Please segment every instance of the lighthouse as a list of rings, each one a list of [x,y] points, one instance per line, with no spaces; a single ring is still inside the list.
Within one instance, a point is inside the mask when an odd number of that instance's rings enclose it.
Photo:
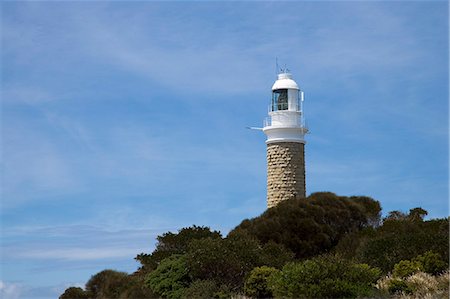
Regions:
[[[304,121],[303,108],[304,94],[301,90],[288,71],[285,70],[280,73],[272,87],[272,96],[271,103],[269,107],[268,116],[265,120],[262,130],[267,137],[267,204],[268,208],[274,207],[280,202],[284,200],[296,197],[306,197],[305,174],[305,135],[308,131]]]

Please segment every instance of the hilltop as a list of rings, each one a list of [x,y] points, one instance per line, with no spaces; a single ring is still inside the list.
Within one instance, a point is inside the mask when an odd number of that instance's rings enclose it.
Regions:
[[[284,201],[255,218],[244,220],[224,237],[221,233],[202,226],[194,226],[180,229],[177,233],[168,232],[156,238],[158,242],[153,253],[140,253],[136,258],[142,266],[133,274],[111,270],[104,270],[92,276],[84,289],[73,287],[67,289],[59,299],[80,298],[225,298],[244,296],[255,298],[354,298],[358,297],[407,298],[420,298],[427,295],[436,298],[448,298],[449,264],[449,218],[425,220],[428,211],[418,207],[410,209],[408,213],[393,210],[382,219],[380,202],[365,196],[341,196],[328,192],[312,193],[308,198],[297,198]]]

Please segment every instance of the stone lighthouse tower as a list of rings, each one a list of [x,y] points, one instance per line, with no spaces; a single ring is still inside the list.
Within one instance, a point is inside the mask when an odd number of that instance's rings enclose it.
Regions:
[[[295,197],[306,197],[305,178],[305,166],[304,149],[305,143],[304,136],[308,131],[304,123],[303,110],[303,105],[304,95],[297,84],[292,78],[292,75],[286,71],[282,71],[275,82],[272,87],[272,99],[268,114],[269,114],[264,123],[263,131],[267,136],[267,204],[268,208],[275,206],[281,201]]]

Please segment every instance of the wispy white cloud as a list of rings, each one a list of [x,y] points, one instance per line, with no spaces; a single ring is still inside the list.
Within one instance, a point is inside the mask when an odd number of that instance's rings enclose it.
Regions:
[[[128,259],[130,263],[136,255],[142,252],[150,252],[156,241],[156,236],[168,230],[167,228],[151,229],[140,229],[119,230],[115,231],[89,226],[69,225],[71,226],[49,227],[17,227],[9,229],[3,229],[2,234],[4,238],[2,246],[2,259],[9,260],[27,260],[36,262],[41,261],[52,261],[53,263],[64,262],[88,262],[94,260],[119,260]],[[51,243],[47,242],[52,239]],[[4,270],[8,273],[8,269]]]
[[[111,64],[123,70],[143,76],[161,85],[180,92],[202,92],[228,94],[258,89],[262,82],[261,76],[254,72],[262,66],[249,50],[242,52],[241,48],[225,37],[214,37],[212,31],[205,39],[211,38],[211,42],[205,41],[207,45],[200,49],[194,46],[189,39],[190,33],[185,36],[176,33],[183,30],[184,25],[177,22],[165,23],[165,29],[171,32],[162,32],[153,31],[151,35],[145,29],[145,23],[137,27],[131,36],[124,26],[110,26],[110,23],[103,18],[96,17],[79,24],[84,36],[87,40],[85,44],[86,51],[95,57],[101,52],[99,59],[106,63]],[[179,47],[168,47],[159,44],[159,39],[163,39],[166,33],[183,46]],[[241,82],[245,77],[245,85]],[[199,28],[192,28],[193,31]],[[173,36],[178,34],[178,38]]]
[[[0,280],[0,296],[3,298],[13,299],[17,299],[20,298],[23,291],[23,287],[21,284],[17,283],[8,282]]]
[[[236,151],[234,145],[213,145],[206,147],[201,143],[187,143],[188,138],[197,138],[175,130],[168,132],[155,132],[150,126],[143,124],[113,126],[100,134],[72,119],[44,111],[41,117],[46,126],[60,132],[56,135],[48,134],[46,130],[38,130],[34,127],[22,125],[14,126],[9,125],[5,128],[4,137],[7,143],[4,154],[5,159],[4,178],[5,186],[4,207],[19,205],[46,196],[47,200],[54,199],[63,199],[65,195],[71,195],[95,190],[96,186],[90,183],[91,179],[106,183],[112,180],[120,179],[120,184],[125,187],[120,193],[125,196],[161,194],[163,187],[191,172],[191,176],[178,182],[179,192],[194,192],[198,188],[199,193],[203,192],[205,185],[198,180],[202,173],[211,173],[209,185],[221,183],[221,177],[225,174],[234,173],[238,176],[244,175],[255,176],[263,165],[259,165],[250,151]],[[238,170],[243,163],[250,166],[244,170]],[[241,146],[251,146],[242,141]],[[183,148],[177,145],[184,143]]]
[[[2,192],[4,196],[3,201],[4,207],[14,202],[18,203],[29,200],[33,200],[34,196],[28,197],[36,192],[53,196],[67,192],[67,190],[75,190],[81,187],[79,180],[74,174],[70,167],[70,163],[65,155],[48,139],[44,137],[40,133],[36,134],[31,133],[25,129],[13,129],[9,127],[3,129],[3,140],[5,147],[3,152],[4,166],[2,173],[3,188]]]
[[[136,248],[114,248],[107,247],[103,248],[77,248],[55,249],[47,249],[44,251],[37,249],[32,250],[23,252],[19,252],[15,254],[15,258],[21,258],[39,260],[59,260],[59,259],[71,261],[83,261],[107,259],[116,258],[131,258],[135,256],[142,251],[142,248],[134,247]]]
[[[27,200],[33,200],[29,196],[36,192],[48,192],[54,196],[66,192],[67,189],[73,190],[80,187],[78,182],[71,172],[67,161],[52,144],[46,143],[44,139],[37,142],[35,138],[18,141],[24,145],[13,149],[8,144],[4,152],[4,167],[2,179],[4,185],[3,194],[5,196],[3,202],[6,206],[11,201],[18,203]],[[25,135],[16,135],[12,137],[8,133],[8,137],[17,138],[17,140]],[[9,138],[4,142],[12,142]],[[28,143],[27,145],[22,143]]]

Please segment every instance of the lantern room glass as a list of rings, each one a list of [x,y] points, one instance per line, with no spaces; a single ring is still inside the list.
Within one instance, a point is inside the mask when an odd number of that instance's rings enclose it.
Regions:
[[[272,111],[287,110],[288,110],[288,90],[286,89],[277,89],[279,90],[274,90],[272,94]]]

